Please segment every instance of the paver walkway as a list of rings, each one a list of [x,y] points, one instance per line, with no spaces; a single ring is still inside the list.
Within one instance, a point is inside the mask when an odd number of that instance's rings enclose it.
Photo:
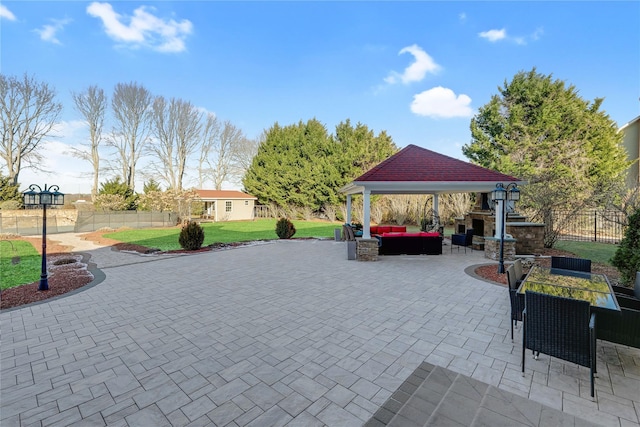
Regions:
[[[165,425],[362,426],[423,363],[441,367],[598,424],[615,426],[640,425],[640,350],[600,342],[596,403],[589,398],[587,370],[546,357],[528,363],[525,377],[520,374],[520,345],[510,341],[508,291],[464,274],[466,266],[487,262],[479,252],[425,256],[382,257],[378,262],[347,261],[345,243],[330,241],[278,241],[266,244],[184,256],[146,256],[114,252],[107,248],[84,248],[104,274],[104,281],[82,292],[47,303],[0,313],[1,353],[1,426],[64,425],[160,426]]]

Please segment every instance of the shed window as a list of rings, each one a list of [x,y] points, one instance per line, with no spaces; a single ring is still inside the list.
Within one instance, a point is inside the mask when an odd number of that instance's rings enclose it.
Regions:
[[[226,201],[225,204],[225,211],[227,212],[231,212],[232,210],[232,201]]]
[[[248,200],[245,200],[244,204],[245,202],[245,206],[248,206],[249,204]]]

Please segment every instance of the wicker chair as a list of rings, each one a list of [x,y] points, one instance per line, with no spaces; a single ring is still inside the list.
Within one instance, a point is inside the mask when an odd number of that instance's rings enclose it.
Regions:
[[[591,272],[591,260],[581,258],[565,257],[551,256],[551,268],[555,268],[569,270],[584,272]]]
[[[520,284],[517,283],[515,269],[513,265],[508,267],[506,272],[508,281],[510,302],[511,306],[511,339],[514,340],[514,323],[517,328],[517,322],[522,320],[522,314],[524,307],[524,295],[516,293]]]
[[[523,261],[519,258],[514,261],[513,266],[514,266],[515,274],[516,279],[520,282],[522,282],[526,276],[526,275],[523,270],[522,262]]]
[[[630,297],[618,295],[617,300],[622,311],[618,312],[610,310],[604,310],[598,314],[598,319],[597,338],[603,340],[636,348],[640,348],[640,300]]]
[[[628,288],[628,287],[612,285],[612,287],[617,296],[620,296],[634,298],[640,301],[640,271],[636,273],[636,278],[634,288]]]
[[[541,353],[590,368],[591,397],[595,397],[594,386],[594,376],[596,372],[596,349],[595,314],[590,314],[590,306],[589,302],[526,291],[525,298],[525,309],[523,314],[524,324],[522,360],[522,372],[525,373],[525,353],[527,348],[537,353]]]
[[[466,252],[467,246],[472,248],[472,244],[473,240],[474,230],[470,228],[471,229],[467,229],[465,234],[452,234],[451,239],[451,253],[454,245],[458,246],[458,252],[460,247],[464,247]]]

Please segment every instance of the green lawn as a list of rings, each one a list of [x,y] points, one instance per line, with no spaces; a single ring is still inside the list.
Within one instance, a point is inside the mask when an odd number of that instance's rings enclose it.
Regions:
[[[614,255],[618,247],[618,245],[603,243],[570,241],[557,241],[555,245],[555,249],[564,250],[573,253],[578,257],[583,258],[590,259],[594,262],[598,263],[611,265],[610,260]]]
[[[253,221],[222,222],[212,223],[201,223],[205,236],[203,247],[215,243],[227,243],[277,239],[275,228],[277,220],[273,219],[261,219]],[[165,229],[144,229],[126,230],[105,234],[106,237],[123,242],[145,246],[151,248],[157,248],[163,251],[181,249],[178,242],[180,227]],[[333,238],[335,228],[340,228],[342,224],[336,223],[309,221],[292,221],[296,228],[296,232],[293,238]]]
[[[32,244],[26,241],[18,240],[0,240],[0,289],[4,290],[13,287],[34,282],[40,278],[42,258]]]

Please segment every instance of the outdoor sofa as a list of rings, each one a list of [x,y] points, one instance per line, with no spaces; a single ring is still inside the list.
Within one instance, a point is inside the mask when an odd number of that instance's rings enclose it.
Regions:
[[[380,238],[379,255],[399,255],[403,254],[410,255],[419,255],[423,254],[430,255],[438,255],[442,254],[442,244],[443,238],[438,232],[419,232],[415,233],[399,232],[391,232],[387,233],[383,233]]]

